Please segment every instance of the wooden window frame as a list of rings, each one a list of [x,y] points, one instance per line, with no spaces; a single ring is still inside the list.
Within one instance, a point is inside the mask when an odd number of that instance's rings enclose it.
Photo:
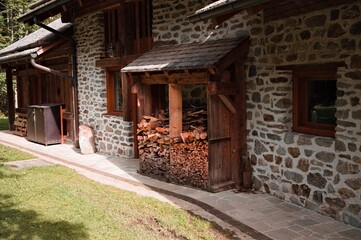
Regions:
[[[326,124],[314,123],[308,121],[308,112],[307,99],[308,91],[307,87],[309,81],[322,80],[336,80],[337,69],[333,64],[328,66],[319,67],[307,67],[295,70],[293,74],[293,131],[313,135],[328,137],[335,137],[335,131],[336,125],[330,125]]]
[[[153,46],[152,23],[153,19],[152,0],[133,0],[122,3],[118,6],[104,10],[104,34],[105,54],[106,58],[118,57],[122,57],[131,55],[144,53],[150,50]],[[110,50],[110,46],[112,46],[113,54],[109,54]]]
[[[124,87],[121,71],[121,68],[117,67],[113,67],[115,68],[107,68],[106,71],[106,77],[107,105],[107,114],[110,115],[119,116],[123,116],[124,104],[124,91],[123,87]],[[122,86],[122,92],[121,96],[123,100],[123,108],[120,110],[115,109],[115,87],[114,74],[115,72],[119,72],[119,74]]]

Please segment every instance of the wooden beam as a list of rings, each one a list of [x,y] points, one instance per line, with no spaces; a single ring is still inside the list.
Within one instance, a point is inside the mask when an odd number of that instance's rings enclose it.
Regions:
[[[138,101],[137,92],[133,92],[133,84],[132,88],[131,101],[132,105],[131,114],[132,112],[133,130],[134,148],[134,156],[135,158],[139,158],[139,151],[137,133],[138,115],[138,104],[137,106]]]
[[[15,115],[15,101],[14,96],[15,96],[14,92],[13,83],[12,69],[11,68],[7,68],[6,71],[6,79],[8,103],[9,130],[11,130],[11,131],[15,129],[14,127]]]
[[[170,134],[168,135],[172,138],[177,137],[179,137],[181,132],[182,132],[182,89],[181,85],[171,84],[169,86],[169,114],[170,118],[169,129]]]
[[[122,64],[122,59],[119,57],[115,57],[111,58],[105,58],[96,60],[95,63],[96,67],[100,67],[104,68],[109,67],[121,66]]]
[[[212,73],[213,75],[217,74],[216,68],[215,67],[211,67],[208,69],[211,75]]]
[[[119,0],[108,0],[106,1],[99,1],[94,3],[92,2],[91,4],[87,5],[83,5],[81,8],[75,9],[75,15],[76,17],[80,17],[91,14],[92,13],[100,10],[109,9],[113,7],[119,6]]]
[[[238,59],[246,59],[247,55],[248,55],[250,43],[250,38],[243,40],[239,45],[225,56],[216,64],[217,68],[217,73],[220,74],[224,71],[232,64]]]
[[[150,74],[150,75],[143,73],[139,75],[134,75],[134,80],[142,84],[206,84],[209,80],[209,73],[205,72],[194,72],[189,74],[187,73],[173,73],[168,75],[170,76],[167,76],[163,73]]]
[[[264,9],[264,23],[280,19],[298,15],[305,13],[323,9],[326,8],[343,4],[353,3],[355,0],[330,0],[310,1],[306,1],[300,2],[299,0],[295,1],[283,0],[278,1],[280,2],[275,3],[275,1],[271,1],[270,4],[265,4],[267,5]]]
[[[208,94],[211,95],[235,95],[239,93],[240,89],[239,83],[235,82],[228,82],[214,81],[208,83]]]
[[[131,103],[132,105],[131,98],[131,81],[127,76],[125,73],[121,73],[122,88],[123,104],[123,120],[126,121],[131,121],[132,117],[131,116]]]
[[[334,68],[341,67],[345,67],[347,66],[345,62],[343,61],[339,61],[341,62],[332,62],[316,64],[308,64],[290,65],[278,66],[277,65],[276,70],[289,70],[294,71],[301,70],[303,71],[308,70],[312,70],[328,68],[332,69]]]
[[[234,114],[236,113],[236,109],[235,105],[232,100],[228,97],[224,95],[218,95],[218,96],[222,102],[226,107],[228,110]]]

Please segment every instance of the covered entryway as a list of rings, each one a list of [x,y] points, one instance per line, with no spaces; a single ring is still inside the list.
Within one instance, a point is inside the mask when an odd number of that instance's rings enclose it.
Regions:
[[[177,139],[182,133],[182,110],[183,106],[182,87],[189,85],[203,85],[205,90],[205,99],[207,111],[207,134],[208,146],[206,155],[208,163],[207,168],[203,174],[207,174],[207,180],[203,187],[212,191],[219,191],[231,188],[243,186],[241,165],[242,157],[246,156],[246,134],[245,123],[246,119],[245,102],[245,91],[244,62],[248,52],[249,42],[248,36],[238,39],[226,39],[196,43],[176,45],[170,45],[156,48],[145,54],[126,67],[122,69],[127,79],[132,85],[132,90],[134,97],[133,116],[135,121],[134,126],[138,124],[144,115],[156,117],[156,113],[167,103],[169,114],[169,127],[166,128],[170,139]],[[154,165],[159,163],[140,165],[148,168],[162,168],[162,174],[158,174],[158,171],[153,171],[151,175],[162,175],[162,179],[171,182],[175,174],[172,168],[179,155],[165,154],[162,158],[163,165]],[[175,148],[178,140],[171,141],[169,151]],[[187,161],[195,161],[195,155],[190,154]],[[191,179],[186,185],[194,185]],[[136,128],[135,129],[135,141],[137,141]],[[159,156],[154,155],[150,161]],[[139,159],[142,163],[142,153]],[[197,167],[196,162],[192,166]],[[162,140],[160,144],[165,144]]]

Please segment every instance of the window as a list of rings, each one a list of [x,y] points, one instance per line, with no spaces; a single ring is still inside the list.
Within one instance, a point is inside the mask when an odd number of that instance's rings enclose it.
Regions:
[[[107,108],[108,114],[121,116],[122,115],[123,107],[122,85],[122,81],[120,71],[120,69],[109,69],[111,70],[107,70]]]
[[[328,137],[335,137],[336,117],[335,118],[336,109],[335,103],[336,99],[336,67],[332,65],[315,68],[310,68],[298,69],[294,71],[293,81],[294,87],[293,98],[294,96],[294,110],[293,129],[298,132]]]
[[[138,54],[146,52],[151,49],[153,44],[152,29],[152,0],[134,0],[123,3],[118,7],[104,11],[105,49],[105,55],[107,58],[116,57],[123,57],[126,55]]]

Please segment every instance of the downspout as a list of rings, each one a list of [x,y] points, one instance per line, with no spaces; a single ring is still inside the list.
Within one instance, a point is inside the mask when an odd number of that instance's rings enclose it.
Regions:
[[[72,83],[73,109],[74,113],[73,118],[73,128],[74,134],[73,138],[74,144],[77,148],[79,145],[79,128],[78,105],[78,87],[77,66],[77,62],[76,43],[74,39],[40,22],[34,17],[34,23],[40,27],[45,29],[66,40],[66,41],[70,42],[71,46],[72,56],[72,74],[71,79]],[[35,63],[35,60],[33,58],[32,60],[32,65],[34,61],[35,65],[33,65],[33,66],[41,70],[46,71],[49,69],[51,73],[56,74],[54,75],[64,74],[62,73],[48,68]],[[64,75],[68,76],[67,74]]]
[[[39,64],[35,62],[35,58],[38,56],[37,53],[33,53],[29,56],[31,56],[30,63],[31,61],[32,66],[42,71],[50,73],[54,75],[60,76],[60,77],[72,80],[73,78],[73,77],[69,75],[56,70],[51,69],[45,66]]]

